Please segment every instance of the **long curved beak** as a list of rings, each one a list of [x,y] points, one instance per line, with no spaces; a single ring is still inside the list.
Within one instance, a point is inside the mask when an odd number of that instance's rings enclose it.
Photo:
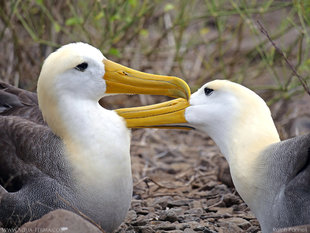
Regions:
[[[105,66],[105,74],[103,78],[105,79],[107,86],[106,93],[114,93],[137,94],[142,94],[163,95],[175,98],[184,98],[188,100],[190,96],[190,90],[186,82],[179,78],[170,76],[155,75],[142,72],[131,69],[121,65],[109,60],[105,59],[103,62]]]
[[[124,118],[126,122],[128,128],[166,128],[189,129],[193,129],[192,127],[188,126],[185,117],[185,110],[189,105],[188,101],[181,98],[157,104],[139,107],[116,109],[117,114]]]

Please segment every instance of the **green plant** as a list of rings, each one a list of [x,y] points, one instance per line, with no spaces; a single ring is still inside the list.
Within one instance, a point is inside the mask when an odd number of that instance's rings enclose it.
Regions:
[[[79,0],[53,1],[41,0],[11,0],[0,2],[0,47],[3,55],[0,60],[1,78],[17,85],[33,90],[36,82],[43,59],[52,51],[63,44],[75,41],[84,41],[98,47],[107,57],[138,69],[152,72],[179,76],[187,81],[194,91],[204,83],[212,79],[225,78],[245,84],[258,91],[272,104],[281,99],[285,99],[304,91],[298,80],[286,64],[283,58],[260,31],[257,25],[258,19],[268,32],[271,38],[281,49],[297,71],[305,80],[309,80],[310,62],[310,37],[309,33],[310,19],[310,2],[301,0],[287,1],[269,0],[265,1],[251,0],[196,0],[192,1],[134,0],[100,0],[83,1]]]

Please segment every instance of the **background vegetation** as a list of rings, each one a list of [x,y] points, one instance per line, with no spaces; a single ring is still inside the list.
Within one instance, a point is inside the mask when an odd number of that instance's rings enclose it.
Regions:
[[[258,28],[257,20],[259,20],[277,45],[285,54],[300,75],[305,79],[309,79],[310,69],[310,0],[295,0],[291,1],[279,0],[181,0],[175,1],[153,0],[66,0],[62,1],[52,0],[8,0],[0,2],[0,79],[26,89],[35,90],[37,78],[44,58],[55,49],[64,44],[76,41],[84,41],[97,47],[110,59],[143,71],[179,76],[189,83],[194,91],[200,86],[210,80],[217,79],[227,79],[242,83],[260,93],[270,105],[287,98],[305,92],[300,83],[286,64],[281,54],[273,47],[268,39]],[[156,102],[155,97],[140,97],[138,102],[145,104]]]

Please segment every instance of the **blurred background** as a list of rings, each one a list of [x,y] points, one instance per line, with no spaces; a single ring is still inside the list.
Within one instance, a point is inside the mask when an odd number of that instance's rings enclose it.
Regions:
[[[257,22],[259,20],[270,36],[283,51],[301,76],[309,80],[310,64],[310,1],[260,0],[184,0],[174,1],[152,0],[92,0],[88,1],[78,0],[66,0],[62,1],[52,0],[8,0],[0,2],[0,79],[28,90],[35,90],[40,68],[45,57],[63,44],[78,41],[87,42],[100,49],[107,58],[139,70],[148,72],[178,76],[189,83],[193,91],[206,82],[215,79],[227,79],[244,84],[260,93],[270,105],[281,99],[286,99],[304,92],[298,80],[285,63],[283,58],[260,31]],[[144,103],[155,102],[152,98],[148,98]]]
[[[188,82],[193,92],[206,82],[216,79],[227,79],[243,84],[261,95],[270,107],[282,139],[301,134],[304,129],[310,128],[310,98],[293,72],[285,62],[282,52],[303,79],[309,81],[310,75],[310,0],[186,0],[171,1],[161,0],[36,0],[0,0],[0,79],[21,88],[34,91],[43,61],[53,51],[65,44],[78,41],[86,42],[100,49],[107,58],[138,70],[152,73],[177,76]],[[160,232],[154,225],[145,226],[152,231],[143,231],[144,224],[160,221],[193,221],[202,223],[210,229],[219,232],[259,232],[258,223],[235,191],[230,177],[227,163],[214,144],[206,135],[192,131],[140,129],[132,131],[132,158],[134,185],[133,203],[127,219],[118,232],[123,232],[133,228],[135,232]],[[120,95],[106,98],[101,103],[110,109],[151,104],[167,100],[166,96]],[[160,211],[165,211],[167,204],[172,208],[183,208],[183,212],[175,211],[176,218],[161,218]],[[258,22],[262,25],[281,52],[272,45],[266,35],[261,32]],[[156,198],[166,198],[164,203]],[[192,225],[191,229],[203,229]]]
[[[291,69],[286,65],[282,55],[278,52],[259,28],[257,21],[265,28],[271,38],[287,57],[297,71],[304,79],[308,80],[310,71],[310,1],[302,0],[287,1],[283,0],[183,0],[175,1],[153,0],[66,0],[62,1],[52,0],[8,0],[0,2],[0,79],[27,90],[35,91],[37,79],[44,59],[53,51],[64,44],[79,41],[87,42],[98,48],[110,59],[139,70],[153,73],[178,76],[188,82],[193,92],[203,84],[214,79],[227,79],[243,84],[257,92],[266,100],[269,106],[277,108],[272,111],[277,122],[282,121],[281,116],[285,115],[282,105],[296,96],[301,96],[305,91]],[[126,106],[152,104],[166,99],[162,97],[141,96],[125,96],[105,100],[105,106],[113,108]]]

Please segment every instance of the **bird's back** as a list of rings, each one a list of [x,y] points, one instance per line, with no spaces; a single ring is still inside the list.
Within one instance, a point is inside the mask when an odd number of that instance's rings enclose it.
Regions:
[[[260,213],[260,223],[263,229],[269,229],[265,232],[270,232],[275,228],[279,228],[300,225],[310,224],[310,134],[308,134],[279,142],[268,147],[263,153],[267,174],[266,196],[270,197],[265,207],[264,213]]]
[[[52,176],[58,177],[58,174],[48,174],[50,170],[56,171],[62,166],[59,166],[62,151],[62,142],[50,129],[43,120],[42,114],[38,107],[37,94],[17,88],[5,83],[0,82],[0,164],[0,170],[1,184],[9,187],[14,179],[13,177],[24,177],[20,174],[27,173],[33,173],[37,169]]]
[[[32,92],[17,88],[4,82],[0,82],[0,115],[5,116],[16,116],[35,122],[39,124],[45,124],[40,110],[38,105],[37,94]]]
[[[54,134],[44,121],[41,113],[38,107],[37,97],[35,93],[29,92],[0,82],[0,186],[0,221],[6,226],[17,226],[31,218],[35,219],[55,208],[62,208],[71,209],[67,206],[66,201],[71,202],[72,198],[72,190],[70,186],[71,173],[70,166],[63,156],[63,145],[61,139]]]

